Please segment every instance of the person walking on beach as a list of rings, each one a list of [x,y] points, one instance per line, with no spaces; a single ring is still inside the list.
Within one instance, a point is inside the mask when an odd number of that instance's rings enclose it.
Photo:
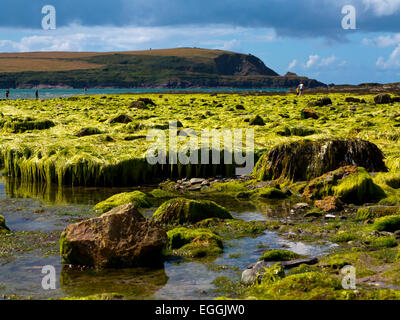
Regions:
[[[39,99],[39,91],[37,90],[36,89],[35,94],[36,99]]]
[[[301,82],[298,87],[299,91],[299,96],[302,96],[304,88],[304,84]]]
[[[8,100],[10,91],[8,88],[5,93],[6,99],[7,100]]]

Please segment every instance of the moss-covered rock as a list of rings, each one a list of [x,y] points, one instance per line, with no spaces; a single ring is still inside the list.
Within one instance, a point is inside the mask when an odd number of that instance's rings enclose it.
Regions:
[[[108,211],[116,207],[120,206],[124,204],[131,203],[133,204],[135,208],[148,208],[152,206],[148,199],[147,195],[142,192],[138,191],[134,191],[132,192],[127,192],[114,195],[107,199],[99,203],[94,206],[94,211],[100,214]]]
[[[383,231],[394,232],[398,230],[400,230],[400,215],[390,215],[392,216],[387,216],[379,218],[376,219],[373,224],[373,228],[378,231]]]
[[[365,140],[355,139],[346,139],[344,140],[324,140],[312,141],[304,140],[280,145],[272,149],[268,154],[264,154],[257,163],[253,173],[256,178],[263,180],[269,180],[281,178],[293,181],[308,181],[323,175],[323,174],[337,169],[343,166],[350,165],[363,167],[370,172],[388,171],[383,161],[383,155],[379,148],[374,144]]]
[[[372,178],[367,171],[363,168],[358,168],[356,174],[350,175],[340,181],[338,185],[333,187],[333,192],[334,196],[340,199],[346,203],[356,203],[375,202],[385,197],[385,192],[377,185],[373,182]]]
[[[279,277],[264,277],[260,283],[251,287],[247,293],[248,296],[263,300],[267,299],[270,300],[298,300],[321,299],[334,299],[340,293],[341,283],[338,279],[327,273],[321,272],[307,272],[303,273],[291,275],[283,278]]]
[[[156,198],[170,198],[177,197],[177,194],[173,193],[173,192],[161,189],[155,189],[150,192],[149,193],[150,196]]]
[[[210,218],[201,221],[195,224],[196,227],[203,228],[207,228],[226,239],[235,239],[245,237],[255,237],[261,234],[268,228],[268,224],[264,221],[245,221],[238,219],[228,219]]]
[[[212,201],[202,200],[192,200],[181,198],[175,198],[177,199],[172,199],[162,204],[156,211],[153,216],[153,221],[169,224],[176,224],[195,223],[205,219],[211,218],[232,219],[232,217],[226,209]]]
[[[173,252],[176,255],[193,258],[197,258],[215,256],[221,254],[223,250],[223,246],[222,239],[208,229],[202,228],[196,229],[192,229],[181,227],[170,230],[167,232],[169,247]]]
[[[375,206],[361,207],[357,209],[356,218],[356,219],[361,220],[366,220],[391,215],[395,215],[399,213],[400,212],[400,208],[397,206],[382,206],[379,205]]]
[[[310,199],[321,199],[329,196],[333,196],[341,201],[345,203],[361,204],[367,202],[376,202],[385,197],[385,192],[379,186],[375,184],[372,178],[364,168],[351,166],[346,166],[325,174],[309,182],[302,195]]]
[[[11,230],[6,226],[4,217],[1,214],[0,216],[0,233],[7,233]]]
[[[87,127],[79,130],[75,135],[77,137],[83,137],[88,136],[101,134],[103,133],[100,129],[91,127]]]
[[[259,260],[266,261],[288,261],[296,259],[303,257],[302,256],[291,251],[287,250],[277,249],[273,249],[275,250],[267,250],[267,251],[263,253]]]
[[[267,199],[279,199],[286,198],[287,196],[284,192],[276,188],[272,187],[265,187],[267,188],[262,188],[257,194],[259,197]]]

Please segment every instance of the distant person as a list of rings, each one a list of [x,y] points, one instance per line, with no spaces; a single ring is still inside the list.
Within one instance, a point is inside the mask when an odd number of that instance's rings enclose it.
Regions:
[[[85,86],[84,90],[84,94],[88,93],[87,92],[87,88]]]
[[[298,87],[299,91],[299,96],[302,96],[304,88],[304,84],[301,82]]]
[[[37,90],[36,89],[35,94],[36,99],[39,99],[39,91]]]
[[[6,99],[7,100],[8,100],[10,91],[8,88],[5,93]]]

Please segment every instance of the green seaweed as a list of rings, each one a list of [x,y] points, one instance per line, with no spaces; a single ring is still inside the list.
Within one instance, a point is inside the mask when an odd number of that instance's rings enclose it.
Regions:
[[[124,204],[131,203],[137,208],[148,208],[152,206],[148,199],[147,195],[142,192],[138,191],[134,191],[132,192],[127,192],[114,195],[107,199],[95,205],[93,209],[96,213],[100,213],[101,214],[105,212],[109,211],[114,208],[120,206]]]
[[[195,223],[205,219],[212,218],[232,219],[232,217],[226,209],[212,201],[204,200],[192,200],[181,198],[176,198],[163,203],[156,211],[153,215],[153,221],[169,224],[176,224]]]

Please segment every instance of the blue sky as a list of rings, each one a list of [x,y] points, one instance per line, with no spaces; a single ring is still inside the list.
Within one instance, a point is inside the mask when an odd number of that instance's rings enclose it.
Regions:
[[[282,74],[290,71],[329,83],[400,82],[400,0],[224,0],[67,0],[2,0],[2,9],[0,13],[0,52],[41,51],[116,51],[155,48],[190,47],[214,48],[254,54],[263,60],[267,66]],[[56,30],[43,30],[41,26],[43,15],[41,11],[44,5],[54,5],[57,25]],[[356,8],[356,30],[346,30],[342,28],[342,7],[350,4]]]

